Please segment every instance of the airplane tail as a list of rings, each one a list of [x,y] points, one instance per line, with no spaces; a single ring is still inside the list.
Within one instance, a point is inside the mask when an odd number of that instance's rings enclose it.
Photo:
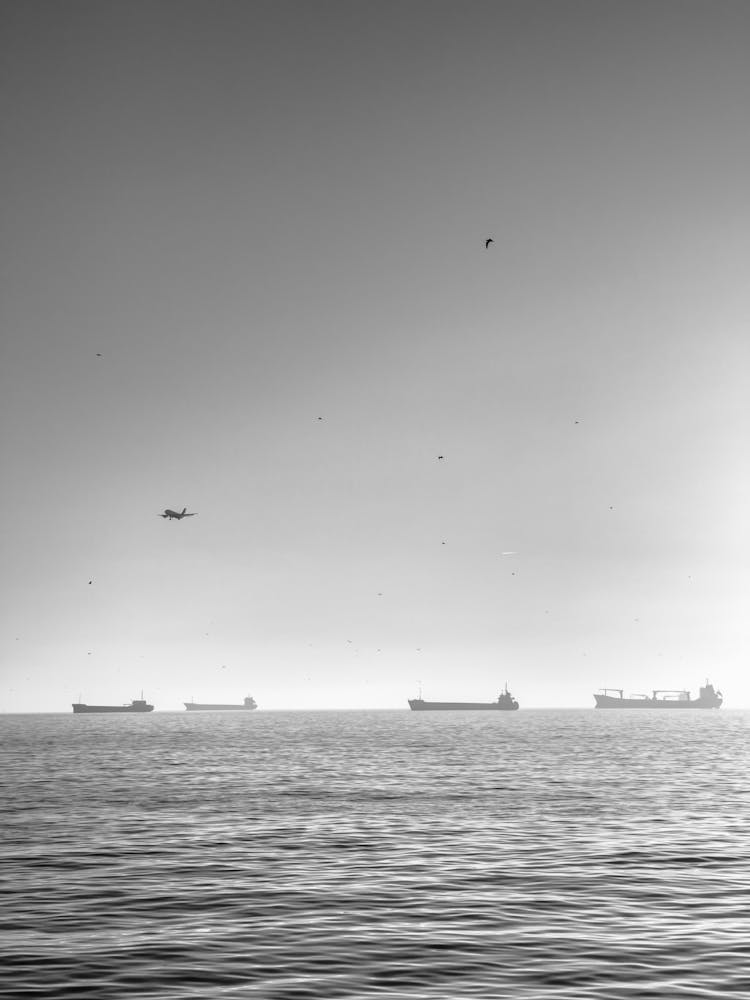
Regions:
[[[187,510],[186,506],[185,509],[184,507],[181,513],[182,513],[183,516],[186,512]]]

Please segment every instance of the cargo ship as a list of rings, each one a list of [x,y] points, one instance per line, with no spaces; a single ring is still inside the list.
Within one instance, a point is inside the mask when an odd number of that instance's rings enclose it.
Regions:
[[[253,697],[246,696],[241,704],[228,704],[220,703],[216,704],[189,702],[191,703],[183,703],[188,711],[248,711],[257,709],[257,705]]]
[[[519,705],[509,691],[506,683],[505,687],[496,701],[487,703],[479,702],[433,702],[422,700],[421,690],[418,698],[407,700],[411,711],[445,711],[468,710],[494,710],[507,711],[518,710]]]
[[[106,713],[144,713],[153,711],[154,706],[146,702],[141,695],[141,699],[134,700],[129,704],[125,704],[117,706],[94,705],[90,705],[80,702],[72,704],[73,712],[77,714]]]
[[[633,694],[624,698],[623,689],[604,688],[594,696],[597,708],[688,709],[709,709],[721,707],[723,700],[722,692],[717,690],[707,680],[705,685],[699,688],[699,698],[691,698],[690,692],[686,690],[655,689],[650,696],[646,694]]]

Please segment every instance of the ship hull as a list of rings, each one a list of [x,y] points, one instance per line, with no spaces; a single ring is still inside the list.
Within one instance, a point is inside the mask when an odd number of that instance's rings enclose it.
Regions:
[[[228,704],[210,704],[192,703],[184,703],[185,707],[189,711],[252,711],[256,709],[258,705]]]
[[[72,706],[74,714],[138,714],[147,713],[153,711],[154,705],[135,706],[131,705],[115,706],[97,706],[78,703],[74,703]]]
[[[702,699],[678,699],[622,698],[604,695],[594,694],[597,708],[620,709],[665,709],[672,710],[695,709],[706,709],[719,708],[720,704]]]
[[[490,703],[438,702],[429,702],[419,699],[413,699],[408,701],[409,706],[412,711],[460,711],[464,710],[499,711],[513,711],[519,708],[518,703],[508,704],[502,704],[495,702]]]

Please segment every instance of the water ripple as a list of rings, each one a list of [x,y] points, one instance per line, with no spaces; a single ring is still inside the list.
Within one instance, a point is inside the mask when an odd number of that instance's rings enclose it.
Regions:
[[[254,713],[249,717],[157,713],[147,717],[5,716],[0,722],[5,768],[0,776],[3,865],[0,869],[1,998],[324,998],[582,1000],[750,996],[750,885],[746,831],[750,820],[746,718],[724,710],[655,718],[653,713],[527,712],[489,719],[474,714],[346,713]]]

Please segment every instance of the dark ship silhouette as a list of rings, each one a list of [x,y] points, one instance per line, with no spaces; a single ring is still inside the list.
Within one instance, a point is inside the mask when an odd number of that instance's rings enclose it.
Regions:
[[[246,696],[241,704],[235,704],[217,703],[213,704],[205,703],[196,703],[192,701],[189,703],[183,703],[188,711],[248,711],[257,709],[257,705],[253,697]]]
[[[154,707],[143,699],[141,691],[141,698],[133,701],[129,704],[125,704],[117,706],[93,705],[89,705],[81,702],[72,704],[73,712],[77,714],[104,713],[144,713],[153,711]]]
[[[418,698],[407,700],[411,711],[440,711],[463,710],[494,710],[507,711],[518,710],[519,705],[509,691],[506,683],[505,687],[498,697],[497,701],[488,703],[472,702],[430,702],[422,699],[421,690]]]
[[[597,708],[692,709],[708,709],[721,707],[723,700],[722,692],[717,690],[707,680],[705,685],[699,688],[699,697],[695,699],[691,698],[690,691],[684,690],[654,689],[651,696],[644,694],[634,694],[627,698],[623,697],[623,689],[604,688],[594,696]]]

